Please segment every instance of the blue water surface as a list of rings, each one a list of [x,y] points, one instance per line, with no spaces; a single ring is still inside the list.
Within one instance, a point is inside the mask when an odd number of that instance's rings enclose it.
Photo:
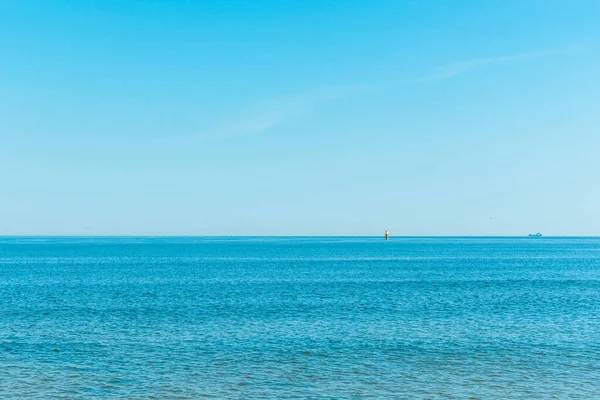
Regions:
[[[387,242],[379,238],[7,238],[0,238],[0,398],[327,398],[478,398],[598,398],[600,391],[600,238],[393,238]]]

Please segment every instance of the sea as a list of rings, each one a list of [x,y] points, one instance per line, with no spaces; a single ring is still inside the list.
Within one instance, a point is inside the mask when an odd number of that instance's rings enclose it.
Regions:
[[[521,238],[417,237],[376,237],[1,237],[0,242],[0,399],[168,398],[289,399],[600,399],[600,238],[525,237]]]

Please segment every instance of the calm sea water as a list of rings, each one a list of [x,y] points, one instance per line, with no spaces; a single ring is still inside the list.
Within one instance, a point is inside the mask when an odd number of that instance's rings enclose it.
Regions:
[[[483,398],[600,398],[600,238],[392,238],[388,243],[379,238],[0,238],[0,398],[201,398]]]

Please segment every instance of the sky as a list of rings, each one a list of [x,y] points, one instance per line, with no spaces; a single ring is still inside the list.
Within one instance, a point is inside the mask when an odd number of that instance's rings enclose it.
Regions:
[[[520,235],[539,231],[546,235],[600,235],[600,2],[596,0],[411,1],[407,0],[201,1],[58,1],[0,0],[0,235],[382,235],[387,228],[392,235]]]

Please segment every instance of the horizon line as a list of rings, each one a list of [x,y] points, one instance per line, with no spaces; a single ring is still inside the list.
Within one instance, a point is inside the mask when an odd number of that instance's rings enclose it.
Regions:
[[[385,235],[148,235],[144,234],[138,235],[73,235],[31,234],[21,234],[17,235],[0,235],[0,238],[385,238]],[[519,238],[532,237],[527,234],[525,235],[395,235],[390,235],[390,239],[395,238]],[[543,235],[541,236],[535,236],[535,238],[600,238],[600,235]]]

